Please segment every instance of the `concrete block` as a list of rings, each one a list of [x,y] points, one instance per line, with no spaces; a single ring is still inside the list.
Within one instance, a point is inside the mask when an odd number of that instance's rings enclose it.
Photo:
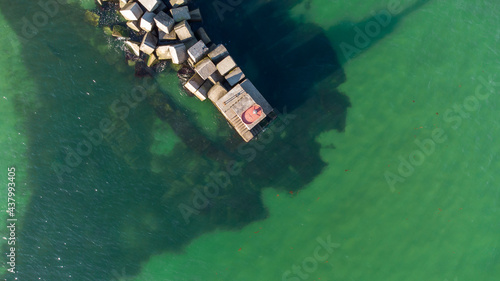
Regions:
[[[190,38],[186,40],[182,41],[185,45],[187,49],[188,49],[195,45],[198,41],[195,37],[191,37],[193,38]]]
[[[179,7],[171,9],[170,11],[175,22],[180,22],[184,20],[190,20],[191,18],[189,11],[189,8],[186,6],[181,6],[183,7]]]
[[[194,93],[196,97],[202,101],[203,101],[208,97],[208,93],[211,88],[212,88],[213,85],[209,80],[205,81],[201,87]]]
[[[195,65],[194,69],[197,74],[205,80],[207,80],[211,74],[212,76],[212,74],[217,71],[215,64],[208,58],[206,58],[204,59]]]
[[[186,5],[188,4],[188,0],[170,0],[169,2],[170,4],[173,8],[181,6]]]
[[[154,35],[150,33],[146,33],[143,38],[140,48],[141,51],[149,55],[151,55],[155,50],[157,45],[158,39]]]
[[[160,4],[161,1],[159,0],[138,0],[139,2],[140,3],[150,12],[154,11]]]
[[[158,46],[155,51],[157,56],[159,60],[165,60],[172,59],[172,57],[170,53],[170,49],[169,46]]]
[[[200,40],[201,40],[207,45],[212,42],[211,41],[211,40],[203,27],[200,27],[195,33],[196,37]]]
[[[148,32],[151,32],[153,29],[155,25],[154,17],[156,16],[155,14],[150,12],[145,12],[147,13],[144,13],[140,21],[140,27],[144,30]]]
[[[160,0],[160,4],[158,6],[154,11],[155,14],[158,14],[159,12],[167,10],[168,7],[164,2]]]
[[[208,55],[212,61],[216,64],[217,64],[220,62],[229,55],[229,54],[225,46],[221,44],[219,44],[215,49],[211,51]]]
[[[181,64],[187,61],[187,57],[188,59],[187,50],[184,44],[182,43],[178,44],[169,46],[169,50],[172,57],[172,62],[175,64]]]
[[[120,12],[126,20],[131,21],[136,21],[140,19],[144,12],[138,3],[134,2],[130,2],[121,9]]]
[[[237,66],[231,56],[227,56],[227,57],[217,64],[217,69],[219,70],[220,74],[224,76]]]
[[[205,80],[201,78],[198,74],[195,74],[193,77],[188,80],[184,86],[187,90],[193,94],[202,86],[205,81]]]
[[[245,76],[241,69],[238,67],[236,67],[236,68],[229,72],[225,77],[225,78],[231,86],[234,86],[245,78]]]
[[[224,81],[224,77],[220,74],[218,70],[217,70],[209,76],[208,79],[209,80],[214,84],[220,83]]]
[[[175,22],[169,15],[162,11],[163,12],[159,12],[154,18],[154,20],[159,30],[160,30],[166,33],[171,33],[173,30]]]
[[[162,41],[172,41],[177,39],[177,37],[175,31],[171,31],[170,33],[165,33],[165,32],[160,30],[158,33],[159,35],[159,40]]]
[[[202,59],[204,57],[205,57],[208,52],[208,48],[202,40],[199,40],[198,42],[188,49],[188,54],[192,60],[196,63]]]
[[[126,23],[129,28],[137,32],[140,32],[141,30],[140,26],[138,21],[129,21]]]
[[[189,12],[191,17],[191,21],[201,21],[203,20],[202,17],[200,10],[201,9],[197,9],[193,10]]]
[[[190,26],[188,22],[184,20],[174,26],[175,31],[178,37],[181,41],[184,41],[189,39],[193,37],[195,37]]]
[[[157,63],[158,61],[158,59],[154,53],[152,53],[149,57],[147,62],[147,66],[150,67]]]
[[[128,2],[128,0],[121,0],[119,1],[119,5],[120,9],[121,9],[126,6],[126,5]],[[102,7],[102,3],[100,3],[101,5]]]
[[[130,41],[125,41],[125,45],[137,56],[141,55],[140,54],[140,44],[136,42]]]

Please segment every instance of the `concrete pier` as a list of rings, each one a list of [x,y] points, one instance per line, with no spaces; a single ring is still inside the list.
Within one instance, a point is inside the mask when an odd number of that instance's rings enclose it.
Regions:
[[[146,60],[140,53],[148,54],[147,64],[150,68],[159,62],[168,60],[175,64],[182,64],[184,70],[182,74],[183,88],[202,102],[208,98],[238,133],[247,143],[264,130],[265,125],[269,123],[274,117],[273,109],[237,64],[224,45],[215,45],[210,38],[206,30],[198,23],[202,21],[201,11],[197,8],[190,10],[187,0],[137,0],[120,0],[120,12],[127,21],[126,25],[134,32],[146,32],[140,44],[127,39],[124,44],[131,50],[138,60]],[[192,28],[191,23],[197,28],[195,33]]]

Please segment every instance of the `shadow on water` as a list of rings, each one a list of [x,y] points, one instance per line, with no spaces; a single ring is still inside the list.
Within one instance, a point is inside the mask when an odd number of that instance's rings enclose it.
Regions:
[[[193,130],[183,110],[169,103],[168,97],[156,104],[157,95],[135,109],[127,120],[134,143],[133,161],[123,157],[124,143],[97,146],[89,157],[59,181],[50,164],[56,162],[64,163],[69,148],[75,146],[82,138],[81,130],[91,130],[106,115],[110,103],[139,82],[123,75],[133,75],[129,70],[117,71],[117,67],[126,63],[102,64],[103,56],[92,43],[106,40],[90,27],[80,22],[85,16],[79,8],[61,4],[59,13],[46,25],[39,28],[39,34],[21,45],[26,66],[32,73],[43,108],[36,114],[27,114],[31,168],[28,173],[35,192],[19,238],[24,242],[19,247],[19,280],[66,280],[70,275],[78,280],[111,280],[124,271],[129,275],[138,274],[141,264],[153,255],[168,251],[179,252],[196,237],[219,228],[236,229],[268,216],[260,198],[262,189],[269,186],[288,191],[299,191],[321,173],[326,164],[320,157],[320,146],[315,140],[320,133],[332,130],[344,131],[350,100],[337,88],[347,80],[342,65],[328,37],[348,39],[349,33],[345,23],[326,31],[311,23],[298,24],[288,17],[287,11],[301,1],[274,1],[257,6],[243,4],[222,21],[214,20],[205,24],[214,42],[225,42],[229,50],[257,87],[275,108],[294,116],[278,133],[279,119],[258,140],[242,146],[234,139],[222,145],[208,140],[201,133]],[[192,215],[187,225],[179,209],[179,203],[191,206],[196,194],[193,188],[201,189],[228,164],[240,163],[242,172],[230,177],[226,188],[196,215]],[[149,153],[153,121],[156,117],[151,107],[172,127],[182,140],[168,156],[158,157]],[[22,34],[24,16],[32,16],[39,8],[27,1],[12,3],[0,2],[0,10],[16,32]],[[206,20],[218,18],[211,1],[199,3]],[[159,173],[150,172],[149,166],[154,156],[164,169]],[[402,18],[398,19],[383,32],[384,36],[390,33]],[[111,54],[106,59],[118,56]]]

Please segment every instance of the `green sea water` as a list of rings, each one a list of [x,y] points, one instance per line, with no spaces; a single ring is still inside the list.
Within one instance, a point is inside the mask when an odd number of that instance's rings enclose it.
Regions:
[[[3,187],[7,182],[7,167],[16,166],[17,210],[16,274],[4,273],[4,280],[270,280],[497,280],[500,274],[499,235],[499,148],[495,144],[500,129],[496,116],[500,87],[498,45],[500,4],[494,1],[330,1],[320,0],[288,1],[238,1],[224,14],[215,8],[216,1],[195,1],[202,9],[206,29],[214,42],[223,42],[248,76],[281,115],[259,139],[245,146],[209,102],[202,103],[183,94],[174,70],[169,67],[155,78],[137,78],[123,57],[121,44],[107,37],[100,28],[85,22],[85,9],[94,9],[92,1],[77,1],[58,5],[58,11],[38,28],[38,34],[25,33],[23,17],[32,21],[39,8],[33,1],[0,2],[0,24],[4,40],[0,59],[1,159]],[[222,185],[207,205],[199,192],[215,184]],[[242,169],[225,177],[228,165]],[[111,123],[114,130],[106,134],[101,124]],[[1,206],[2,220],[6,221],[6,203]],[[92,138],[97,131],[103,134],[102,142]],[[0,199],[7,202],[6,189]],[[10,235],[4,228],[2,238]]]

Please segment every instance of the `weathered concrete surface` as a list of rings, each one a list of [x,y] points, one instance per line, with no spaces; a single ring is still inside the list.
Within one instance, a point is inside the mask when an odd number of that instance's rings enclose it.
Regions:
[[[136,21],[140,19],[144,12],[138,3],[134,2],[130,2],[121,9],[120,12],[126,20],[131,21]]]
[[[179,40],[184,41],[195,37],[193,32],[188,22],[186,21],[181,21],[181,22],[175,25],[174,28]]]
[[[159,12],[154,18],[156,24],[159,30],[164,32],[167,33],[171,33],[174,29],[175,21],[166,13],[162,11],[163,12]]]
[[[220,62],[229,55],[229,54],[225,46],[221,44],[219,44],[215,49],[208,54],[208,55],[212,61],[216,64]]]
[[[268,114],[273,110],[271,106],[253,84],[250,80],[246,79],[241,83],[239,84],[255,101],[256,103],[260,105],[263,109],[264,114]]]
[[[224,81],[224,77],[220,74],[218,70],[217,70],[209,76],[208,79],[209,80],[214,84],[218,83],[222,83]]]
[[[170,11],[175,22],[180,22],[184,20],[190,20],[191,18],[189,11],[189,8],[186,6],[181,6],[183,7],[179,7],[171,9]]]
[[[202,40],[199,40],[198,42],[188,49],[188,54],[193,61],[195,63],[196,63],[202,59],[204,57],[205,57],[208,52],[208,48]]]
[[[197,64],[196,64],[194,68],[196,73],[205,80],[207,80],[211,74],[212,76],[212,74],[217,71],[215,64],[208,58],[205,58]]]
[[[145,12],[147,13],[144,13],[140,21],[140,27],[144,30],[148,32],[151,32],[155,26],[155,22],[154,19],[156,15],[154,13],[150,12]]]
[[[157,56],[159,60],[167,60],[172,58],[172,55],[171,57],[169,46],[158,46],[155,51]]]
[[[236,67],[236,68],[229,72],[225,77],[225,78],[231,86],[234,86],[245,78],[245,76],[240,67]]]
[[[154,11],[160,4],[161,1],[159,0],[138,0],[139,2],[140,3],[150,12]]]
[[[214,83],[214,85],[209,91],[207,95],[210,100],[214,103],[215,103],[221,98],[225,95],[227,94],[227,90],[223,87],[222,87],[220,83]]]
[[[227,57],[217,64],[217,68],[221,74],[222,75],[224,76],[237,66],[231,56],[227,56]]]
[[[194,75],[188,80],[184,86],[185,88],[193,94],[202,86],[205,81],[203,78],[202,78],[197,74]]]
[[[159,40],[162,41],[173,41],[177,39],[177,37],[175,31],[173,31],[169,33],[165,33],[165,32],[160,30],[158,33],[159,35]]]
[[[174,45],[170,46],[169,45],[169,50],[172,57],[172,62],[175,64],[180,64],[184,63],[187,59],[188,57],[186,48],[184,44],[182,43]]]
[[[209,90],[213,87],[211,86],[213,86],[211,82],[207,80],[203,84],[194,94],[202,101],[203,101],[207,98]]]
[[[155,51],[157,44],[158,40],[157,37],[150,33],[146,33],[143,38],[140,48],[141,51],[149,55],[153,53]]]

